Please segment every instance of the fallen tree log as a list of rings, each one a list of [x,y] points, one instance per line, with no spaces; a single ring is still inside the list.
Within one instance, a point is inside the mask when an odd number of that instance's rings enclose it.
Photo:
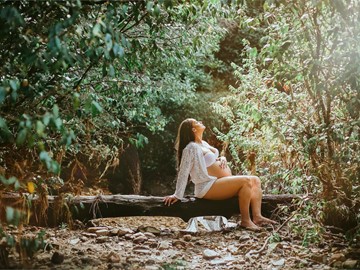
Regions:
[[[31,201],[32,210],[31,208],[32,216],[29,223],[36,225],[57,226],[62,222],[66,222],[69,217],[85,222],[91,219],[113,217],[136,216],[164,216],[179,217],[185,221],[193,217],[199,216],[220,215],[229,218],[235,214],[239,214],[238,200],[237,197],[225,200],[216,201],[212,200],[200,199],[192,197],[186,198],[170,206],[164,206],[163,197],[132,195],[110,195],[88,196],[69,196],[65,197],[55,196],[47,196],[48,208],[45,216],[41,217],[36,213],[40,211],[38,204],[39,197],[30,195],[26,199]],[[300,196],[294,195],[284,194],[282,195],[264,195],[262,203],[262,211],[265,216],[270,216],[274,209],[280,204],[290,205],[294,199],[300,199]],[[17,194],[3,194],[1,198],[1,208],[12,200],[19,200],[20,196]]]

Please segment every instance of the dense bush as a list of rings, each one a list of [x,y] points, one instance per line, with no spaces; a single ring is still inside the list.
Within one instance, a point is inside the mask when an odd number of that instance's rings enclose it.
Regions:
[[[234,165],[243,173],[257,173],[264,176],[266,191],[271,192],[306,192],[316,194],[319,199],[324,200],[322,208],[325,222],[338,226],[349,228],[359,222],[359,182],[360,176],[359,157],[359,120],[360,102],[358,61],[360,56],[359,43],[359,3],[351,0],[346,7],[342,1],[304,1],[277,3],[270,1],[264,1],[263,5],[257,7],[258,13],[254,14],[248,6],[244,5],[238,20],[241,29],[247,29],[252,40],[242,37],[243,49],[240,53],[243,59],[241,65],[234,65],[234,73],[239,82],[239,87],[232,87],[229,96],[225,97],[213,107],[224,117],[229,127],[226,132],[219,130],[218,135],[224,141],[228,142]]]

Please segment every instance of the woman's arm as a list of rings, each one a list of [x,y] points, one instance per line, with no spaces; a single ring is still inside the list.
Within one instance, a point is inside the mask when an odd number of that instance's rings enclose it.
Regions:
[[[191,170],[193,166],[194,154],[194,147],[192,146],[191,146],[184,148],[177,178],[176,189],[175,193],[173,195],[167,196],[164,199],[165,204],[168,205],[175,203],[179,199],[183,198],[188,180],[190,173]]]

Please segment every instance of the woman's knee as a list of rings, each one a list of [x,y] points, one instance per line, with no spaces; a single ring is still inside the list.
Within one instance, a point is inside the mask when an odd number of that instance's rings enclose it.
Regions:
[[[239,177],[238,180],[240,184],[244,187],[244,186],[248,188],[252,188],[254,184],[254,182],[251,176],[241,176],[243,177]]]
[[[251,180],[253,185],[256,186],[261,187],[261,181],[259,177],[255,176],[251,176]]]

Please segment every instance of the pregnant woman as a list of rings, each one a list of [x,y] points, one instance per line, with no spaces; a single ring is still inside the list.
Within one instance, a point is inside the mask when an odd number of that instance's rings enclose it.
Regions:
[[[205,127],[201,122],[191,118],[183,121],[179,127],[176,141],[178,173],[175,193],[164,198],[165,205],[170,205],[183,198],[186,186],[189,178],[195,185],[195,197],[213,200],[222,200],[237,196],[238,198],[241,217],[241,222],[240,226],[253,230],[258,230],[261,225],[275,222],[262,216],[261,213],[261,204],[262,196],[261,183],[259,178],[255,176],[232,176],[231,171],[227,165],[226,157],[219,157],[218,150],[202,140],[202,138]],[[250,204],[252,209],[253,220],[251,220],[249,210]]]

